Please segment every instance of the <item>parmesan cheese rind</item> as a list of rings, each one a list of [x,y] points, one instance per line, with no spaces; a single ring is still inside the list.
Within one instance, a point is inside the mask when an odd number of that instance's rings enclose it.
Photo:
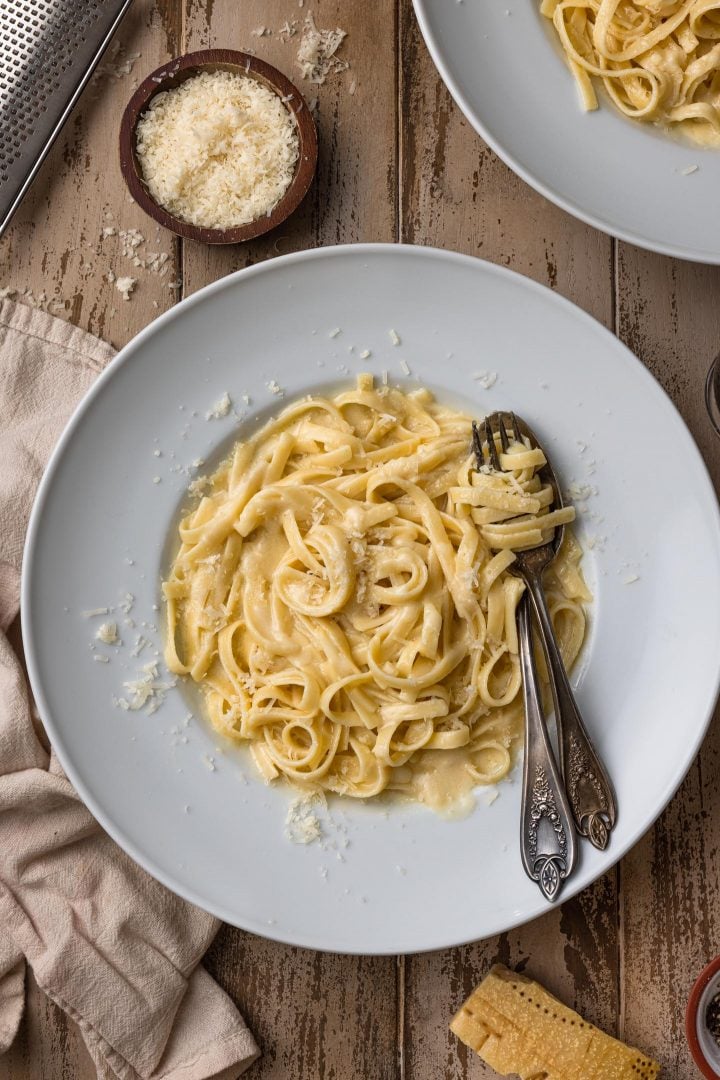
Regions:
[[[501,1076],[517,1075],[523,1080],[654,1080],[660,1073],[660,1065],[642,1053],[605,1034],[552,996],[540,985],[500,965],[495,965],[458,1012],[450,1026],[452,1031]]]

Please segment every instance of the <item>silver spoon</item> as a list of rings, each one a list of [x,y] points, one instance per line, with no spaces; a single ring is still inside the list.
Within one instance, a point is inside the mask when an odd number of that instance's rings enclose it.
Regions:
[[[523,866],[529,877],[536,882],[546,899],[551,902],[557,897],[562,884],[573,871],[577,856],[573,818],[564,787],[559,776],[543,712],[538,679],[534,661],[531,626],[530,601],[527,592],[518,605],[518,629],[525,712],[525,750],[523,770],[520,847]]]
[[[587,732],[572,692],[555,636],[542,585],[543,572],[556,556],[563,539],[564,527],[557,527],[551,542],[539,547],[516,553],[516,560],[509,569],[524,578],[540,630],[540,637],[547,663],[558,731],[561,768],[577,831],[601,851],[605,849],[616,820],[616,802],[611,782]],[[487,446],[490,463],[497,471],[501,471],[500,458],[497,450],[496,435],[504,452],[509,446],[508,430],[514,441],[527,440],[531,447],[543,448],[530,427],[514,414],[494,413],[484,421],[482,438],[477,424],[473,423],[473,444],[479,466],[484,463],[483,440]],[[562,497],[557,479],[546,453],[546,465],[539,471],[540,478],[551,486],[554,494],[553,508],[562,508]]]

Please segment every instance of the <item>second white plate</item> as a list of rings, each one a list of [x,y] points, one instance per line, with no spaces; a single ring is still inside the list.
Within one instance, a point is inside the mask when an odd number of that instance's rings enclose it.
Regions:
[[[578,484],[581,536],[588,547],[587,574],[596,594],[589,642],[578,678],[581,707],[616,786],[620,817],[608,851],[583,849],[579,869],[564,897],[593,881],[641,836],[671,797],[698,749],[715,699],[720,661],[720,532],[716,500],[700,456],[672,404],[640,363],[605,329],[557,295],[513,273],[471,258],[420,248],[357,246],[289,255],[225,278],[175,307],[130,343],[100,378],[66,429],[41,486],[30,524],[23,579],[23,624],[29,671],[43,720],[67,774],[102,825],[136,860],[175,891],[236,926],[303,946],[360,953],[410,952],[447,946],[500,932],[543,912],[546,903],[522,871],[518,850],[519,784],[505,783],[491,806],[480,793],[477,810],[467,820],[448,822],[417,806],[386,808],[334,801],[323,844],[295,845],[283,835],[289,790],[267,786],[208,729],[182,685],[172,688],[156,713],[126,712],[112,703],[162,645],[160,589],[181,504],[197,459],[216,460],[243,431],[300,394],[347,385],[364,369],[411,387],[419,380],[476,415],[507,407],[524,415],[551,451],[565,485]],[[120,628],[123,646],[103,646],[93,635],[102,618],[81,613],[108,606]],[[227,391],[241,416],[206,419]],[[484,371],[498,376],[490,390],[472,375]]]
[[[720,189],[720,150],[700,149],[649,126],[626,119],[604,98],[598,111],[588,114],[581,110],[575,84],[549,21],[540,15],[540,0],[414,0],[415,10],[429,50],[446,85],[471,124],[513,170],[538,191],[570,213],[607,233],[660,253],[707,263],[720,263],[720,216],[717,212],[717,194]]]

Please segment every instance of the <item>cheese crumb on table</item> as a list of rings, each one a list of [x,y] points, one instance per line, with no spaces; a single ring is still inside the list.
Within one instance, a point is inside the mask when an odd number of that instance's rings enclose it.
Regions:
[[[114,279],[115,287],[122,295],[124,300],[128,301],[137,284],[137,279],[128,276],[125,276]]]
[[[173,89],[156,95],[137,124],[136,150],[148,190],[157,203],[181,219],[199,226],[222,229],[243,225],[269,214],[286,192],[294,175],[299,155],[299,139],[294,119],[277,94],[253,78],[225,71],[200,73]]]
[[[318,85],[324,83],[329,73],[338,73],[350,67],[348,61],[338,58],[335,54],[347,35],[341,28],[331,29],[318,29],[311,13],[307,15],[304,25],[303,34],[296,57],[296,65],[300,71],[302,78]]]

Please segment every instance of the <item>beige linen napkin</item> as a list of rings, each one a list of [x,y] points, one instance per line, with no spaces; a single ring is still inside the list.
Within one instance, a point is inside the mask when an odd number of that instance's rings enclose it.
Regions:
[[[36,487],[52,447],[79,398],[114,354],[112,348],[86,333],[40,311],[3,300],[0,311],[0,1054],[11,1044],[23,1012],[25,963],[30,964],[40,988],[78,1023],[101,1078],[199,1080],[237,1078],[258,1055],[258,1048],[231,1000],[198,963],[220,926],[216,919],[176,897],[134,864],[99,827],[77,796],[52,753],[48,755],[35,731],[23,670],[5,635],[18,610],[21,561],[27,522]]]

